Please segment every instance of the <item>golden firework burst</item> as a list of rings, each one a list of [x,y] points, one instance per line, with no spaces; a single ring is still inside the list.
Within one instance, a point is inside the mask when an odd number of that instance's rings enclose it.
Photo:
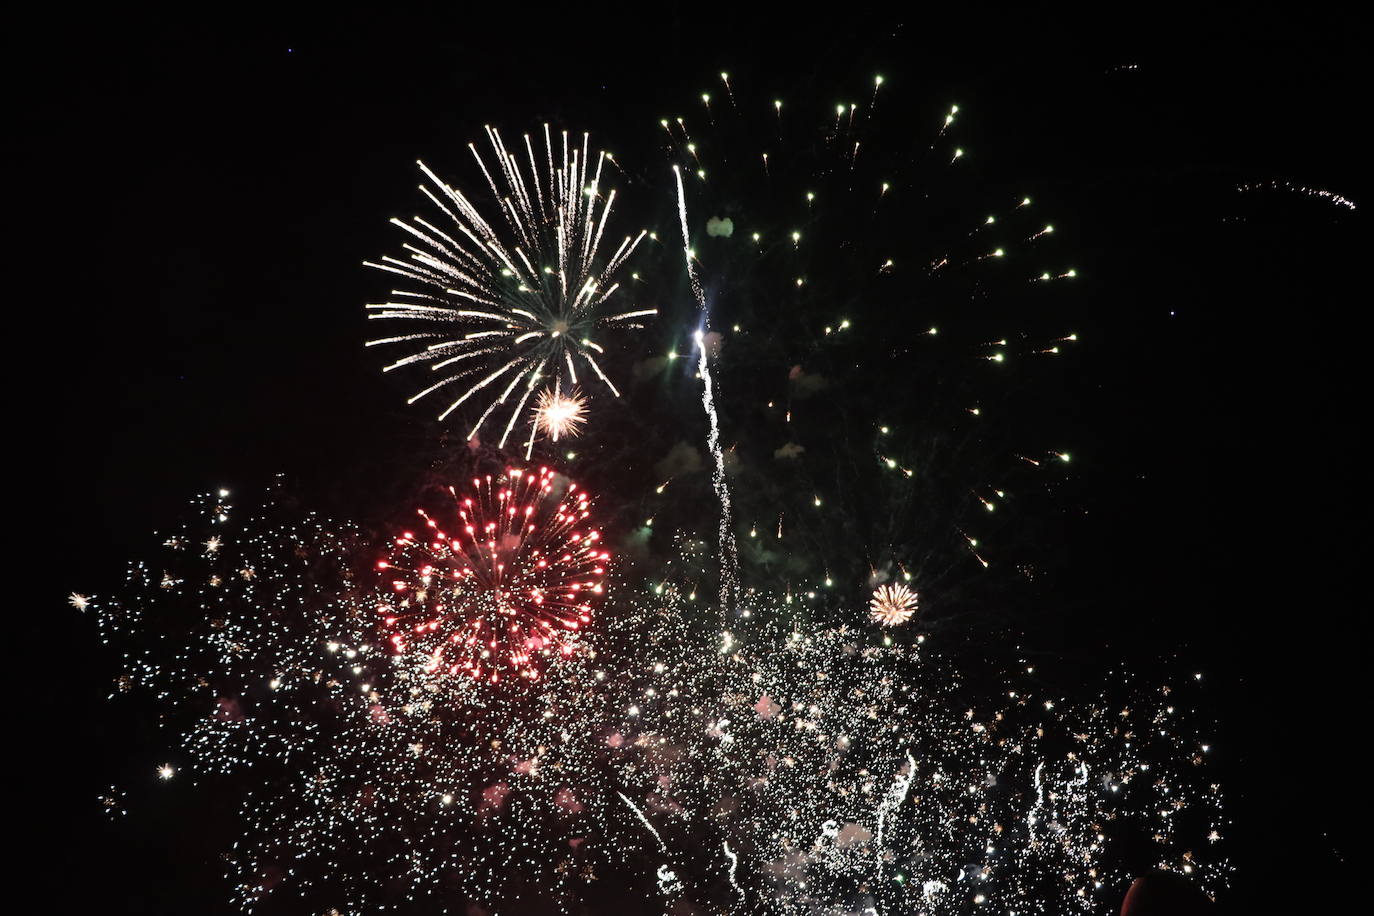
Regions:
[[[908,622],[914,615],[918,607],[918,598],[916,593],[902,583],[880,585],[874,592],[870,604],[870,615],[873,621],[882,626],[896,626]]]

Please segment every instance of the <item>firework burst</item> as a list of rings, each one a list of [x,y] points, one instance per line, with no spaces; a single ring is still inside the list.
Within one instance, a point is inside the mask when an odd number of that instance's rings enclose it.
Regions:
[[[391,221],[407,233],[406,258],[387,257],[367,265],[405,278],[418,288],[392,291],[392,300],[367,306],[373,319],[414,321],[426,327],[420,332],[369,340],[367,346],[402,344],[420,348],[386,366],[384,372],[415,364],[426,365],[439,377],[408,400],[411,404],[441,389],[451,392],[451,400],[438,416],[442,420],[467,403],[492,395],[470,428],[470,438],[499,410],[509,415],[498,441],[504,446],[532,396],[564,382],[571,389],[588,370],[618,397],[619,392],[598,361],[605,351],[598,339],[602,330],[636,328],[657,309],[634,307],[616,310],[623,297],[620,273],[648,231],[627,236],[607,255],[602,244],[613,210],[616,191],[602,192],[602,174],[609,155],[591,152],[587,133],[578,148],[563,131],[559,148],[545,124],[542,162],[529,135],[524,136],[524,158],[507,149],[499,132],[487,127],[494,169],[473,144],[469,146],[501,211],[495,226],[463,192],[444,183],[423,163],[418,164],[428,182],[420,188],[451,224],[443,229],[422,217]],[[527,456],[540,426],[531,422]]]
[[[691,321],[720,507],[721,608],[705,601],[709,546],[682,533],[650,580],[616,590],[614,611],[589,628],[610,564],[585,491],[544,467],[479,478],[382,552],[350,525],[282,519],[283,507],[238,513],[223,492],[200,500],[200,519],[167,539],[156,562],[133,567],[125,599],[70,596],[124,652],[118,693],[145,691],[175,708],[158,719],[180,742],[147,763],[158,784],[184,782],[206,772],[247,774],[229,869],[235,902],[246,911],[295,895],[314,913],[462,907],[583,911],[598,868],[608,865],[659,912],[1108,912],[1141,864],[1185,873],[1210,893],[1226,883],[1221,796],[1189,707],[1198,676],[1142,682],[1114,671],[1103,690],[1056,691],[1026,660],[945,656],[928,634],[851,625],[865,616],[891,628],[916,615],[917,592],[900,583],[849,599],[826,590],[884,545],[933,606],[954,604],[945,577],[988,569],[977,541],[1015,496],[1068,460],[1067,454],[1026,448],[1009,462],[973,461],[922,432],[961,426],[969,443],[1005,363],[1051,359],[1074,335],[1044,339],[973,321],[946,326],[934,308],[955,322],[993,264],[1006,268],[1002,291],[1074,274],[1040,264],[1048,226],[1024,225],[1026,198],[972,224],[953,206],[934,247],[921,244],[913,184],[887,184],[913,152],[873,142],[872,101],[785,123],[782,102],[752,105],[720,74],[728,93],[698,136],[681,117],[669,123],[689,280],[699,287]],[[428,364],[437,380],[412,400],[451,386],[449,413],[481,401],[472,435],[494,414],[505,420],[502,445],[524,419],[533,438],[574,436],[587,412],[577,376],[588,369],[610,388],[592,332],[633,323],[653,310],[615,312],[616,277],[640,239],[628,238],[607,258],[597,253],[614,195],[600,196],[601,163],[545,133],[541,161],[529,139],[518,158],[489,130],[497,167],[473,151],[503,214],[495,226],[427,169],[427,196],[454,224],[446,232],[419,218],[406,224],[408,259],[375,264],[420,286],[372,309],[376,318],[419,321],[420,333],[371,342],[418,347],[388,368]],[[877,360],[903,366],[904,391],[935,392],[973,372],[990,382],[956,387],[960,400],[880,397],[876,415],[825,403],[833,378],[858,386]],[[722,345],[775,370],[776,391],[714,382]],[[772,440],[756,454],[724,437],[716,403]],[[943,170],[965,158],[948,136],[955,109],[920,156]],[[751,525],[736,578],[731,509]],[[852,442],[872,442],[872,466],[851,473]],[[1117,840],[1131,830],[1151,838],[1145,861]],[[860,345],[851,329],[882,323],[882,346]],[[377,565],[382,593],[354,583],[354,570]],[[752,155],[723,144],[734,120]],[[922,313],[896,325],[919,287]],[[728,453],[735,467],[736,505],[725,482]],[[123,795],[114,788],[99,803],[123,811]],[[793,475],[780,492],[778,461]],[[832,479],[849,493],[821,492]]]
[[[377,605],[392,646],[399,655],[419,651],[428,670],[500,680],[502,668],[532,679],[540,676],[531,659],[555,650],[569,655],[574,649],[570,638],[590,622],[593,603],[600,598],[610,553],[601,546],[601,532],[590,524],[590,496],[575,483],[562,481],[547,467],[536,472],[510,468],[503,476],[473,479],[471,494],[460,497],[452,486],[456,527],[449,529],[421,508],[427,531],[420,537],[408,531],[396,539],[393,558],[379,562],[378,568],[394,576],[389,597]]]
[[[871,619],[882,626],[890,627],[907,623],[915,614],[918,607],[918,595],[902,583],[880,585],[875,589],[869,605]]]
[[[724,605],[741,586],[792,594],[809,603],[834,602],[836,581],[857,581],[881,562],[911,570],[910,587],[926,595],[994,589],[1033,571],[1043,540],[1032,533],[1043,519],[1020,511],[1044,493],[1062,498],[1068,468],[1064,424],[1028,378],[1052,378],[1074,359],[1079,338],[1062,307],[1050,314],[1038,304],[1066,292],[1076,276],[1054,227],[1020,186],[983,182],[984,151],[962,146],[959,107],[900,101],[882,78],[849,89],[841,106],[813,97],[782,99],[740,75],[716,104],[706,91],[658,122],[656,131],[666,153],[664,204],[681,228],[685,265],[671,280],[692,290],[692,301],[679,292],[678,318],[695,328],[700,386],[710,423],[707,446],[716,467]],[[946,609],[967,619],[974,601],[939,603],[942,622]],[[687,349],[685,332],[669,358]],[[997,304],[970,310],[968,301]],[[998,613],[1019,613],[1003,601]]]
[[[535,408],[534,426],[556,443],[561,437],[570,438],[579,435],[586,420],[586,398],[576,389],[570,394],[564,394],[557,385],[553,390],[545,390],[540,392]]]

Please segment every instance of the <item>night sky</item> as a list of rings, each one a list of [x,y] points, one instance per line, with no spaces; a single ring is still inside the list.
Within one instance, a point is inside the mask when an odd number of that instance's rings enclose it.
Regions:
[[[1351,22],[1179,16],[1145,8],[1066,23],[1045,16],[887,19],[835,9],[824,21],[664,6],[609,17],[587,7],[553,15],[374,15],[189,24],[167,19],[55,25],[32,39],[33,126],[18,141],[38,155],[11,176],[24,203],[11,221],[36,253],[14,263],[33,285],[14,305],[24,325],[11,341],[24,370],[10,400],[22,411],[23,473],[12,482],[37,496],[38,535],[21,521],[16,569],[27,591],[12,614],[23,676],[10,684],[25,723],[11,735],[12,793],[21,794],[20,838],[37,856],[34,912],[229,913],[216,856],[234,834],[217,802],[182,788],[111,823],[95,801],[108,784],[150,780],[162,737],[105,701],[112,667],[90,623],[64,604],[70,591],[109,593],[195,493],[222,485],[246,494],[284,472],[311,506],[369,527],[391,524],[462,433],[441,441],[433,410],[406,407],[407,380],[381,376],[362,308],[390,287],[361,264],[399,246],[387,219],[417,209],[415,159],[469,178],[466,146],[490,122],[515,135],[546,120],[591,132],[633,168],[627,189],[649,198],[647,175],[663,164],[656,121],[688,109],[720,71],[787,86],[791,98],[867,85],[876,71],[919,112],[959,103],[984,187],[1025,189],[1050,203],[1060,245],[1083,276],[1066,296],[1085,345],[1041,390],[1077,470],[1048,522],[1025,535],[1048,573],[1002,616],[947,621],[950,637],[975,648],[1015,642],[1067,669],[1109,661],[1206,671],[1220,727],[1215,742],[1228,793],[1235,881],[1219,912],[1321,911],[1357,888],[1352,837],[1363,816],[1362,592],[1362,495],[1354,471],[1364,408],[1363,212],[1285,190],[1240,192],[1237,186],[1279,182],[1334,191],[1362,206],[1367,155],[1356,88],[1368,71]],[[590,470],[618,518],[639,519],[655,464],[682,433],[647,433],[642,455],[631,447],[644,395],[613,406]],[[691,325],[666,321],[634,344],[640,357],[688,342]],[[724,391],[769,385],[740,361]]]

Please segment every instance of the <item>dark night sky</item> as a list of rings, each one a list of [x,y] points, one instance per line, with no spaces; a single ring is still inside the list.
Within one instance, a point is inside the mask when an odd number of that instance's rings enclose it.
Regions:
[[[882,72],[911,99],[954,100],[973,112],[1002,168],[1037,182],[1059,203],[1055,221],[1071,225],[1095,342],[1061,393],[1097,466],[1094,521],[1076,531],[1075,578],[1038,642],[1068,658],[1117,656],[1139,664],[1172,653],[1208,672],[1216,686],[1238,874],[1226,912],[1341,900],[1360,791],[1348,762],[1362,717],[1354,667],[1363,617],[1352,585],[1361,549],[1345,532],[1361,513],[1350,453],[1364,414],[1356,240],[1365,217],[1304,196],[1235,194],[1237,183],[1278,179],[1331,189],[1362,203],[1359,83],[1368,79],[1352,22],[1322,21],[1124,16],[1120,10],[1068,24],[1026,13],[989,22],[851,16],[797,25],[778,15],[712,14],[670,5],[594,22],[532,17],[509,33],[495,19],[385,15],[194,26],[167,20],[34,28],[29,69],[34,125],[21,140],[37,157],[14,174],[27,203],[12,220],[35,249],[32,289],[10,307],[25,318],[15,345],[28,368],[10,401],[32,417],[21,485],[42,494],[42,536],[23,543],[54,569],[12,615],[31,674],[17,683],[28,720],[10,748],[35,826],[22,828],[49,870],[47,912],[100,900],[111,913],[223,912],[214,854],[223,838],[207,835],[174,804],[108,826],[93,801],[109,782],[143,777],[145,742],[103,704],[107,681],[92,629],[61,603],[71,589],[100,592],[197,491],[222,484],[247,490],[279,471],[301,480],[320,506],[342,516],[360,499],[373,513],[436,430],[362,349],[362,305],[382,288],[359,264],[396,246],[385,220],[412,208],[415,158],[453,164],[484,122],[584,124],[618,150],[650,149],[654,122],[687,104],[717,72],[794,73],[804,85]]]

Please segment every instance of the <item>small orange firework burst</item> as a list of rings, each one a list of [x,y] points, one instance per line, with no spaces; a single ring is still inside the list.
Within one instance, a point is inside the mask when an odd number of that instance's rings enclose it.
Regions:
[[[586,400],[577,389],[569,395],[565,395],[557,387],[552,390],[545,389],[539,395],[535,410],[535,427],[556,442],[561,437],[574,437],[578,435],[586,419]]]
[[[905,623],[913,617],[918,607],[918,598],[916,593],[903,584],[880,585],[874,592],[870,604],[870,615],[872,620],[882,626],[897,626]]]

